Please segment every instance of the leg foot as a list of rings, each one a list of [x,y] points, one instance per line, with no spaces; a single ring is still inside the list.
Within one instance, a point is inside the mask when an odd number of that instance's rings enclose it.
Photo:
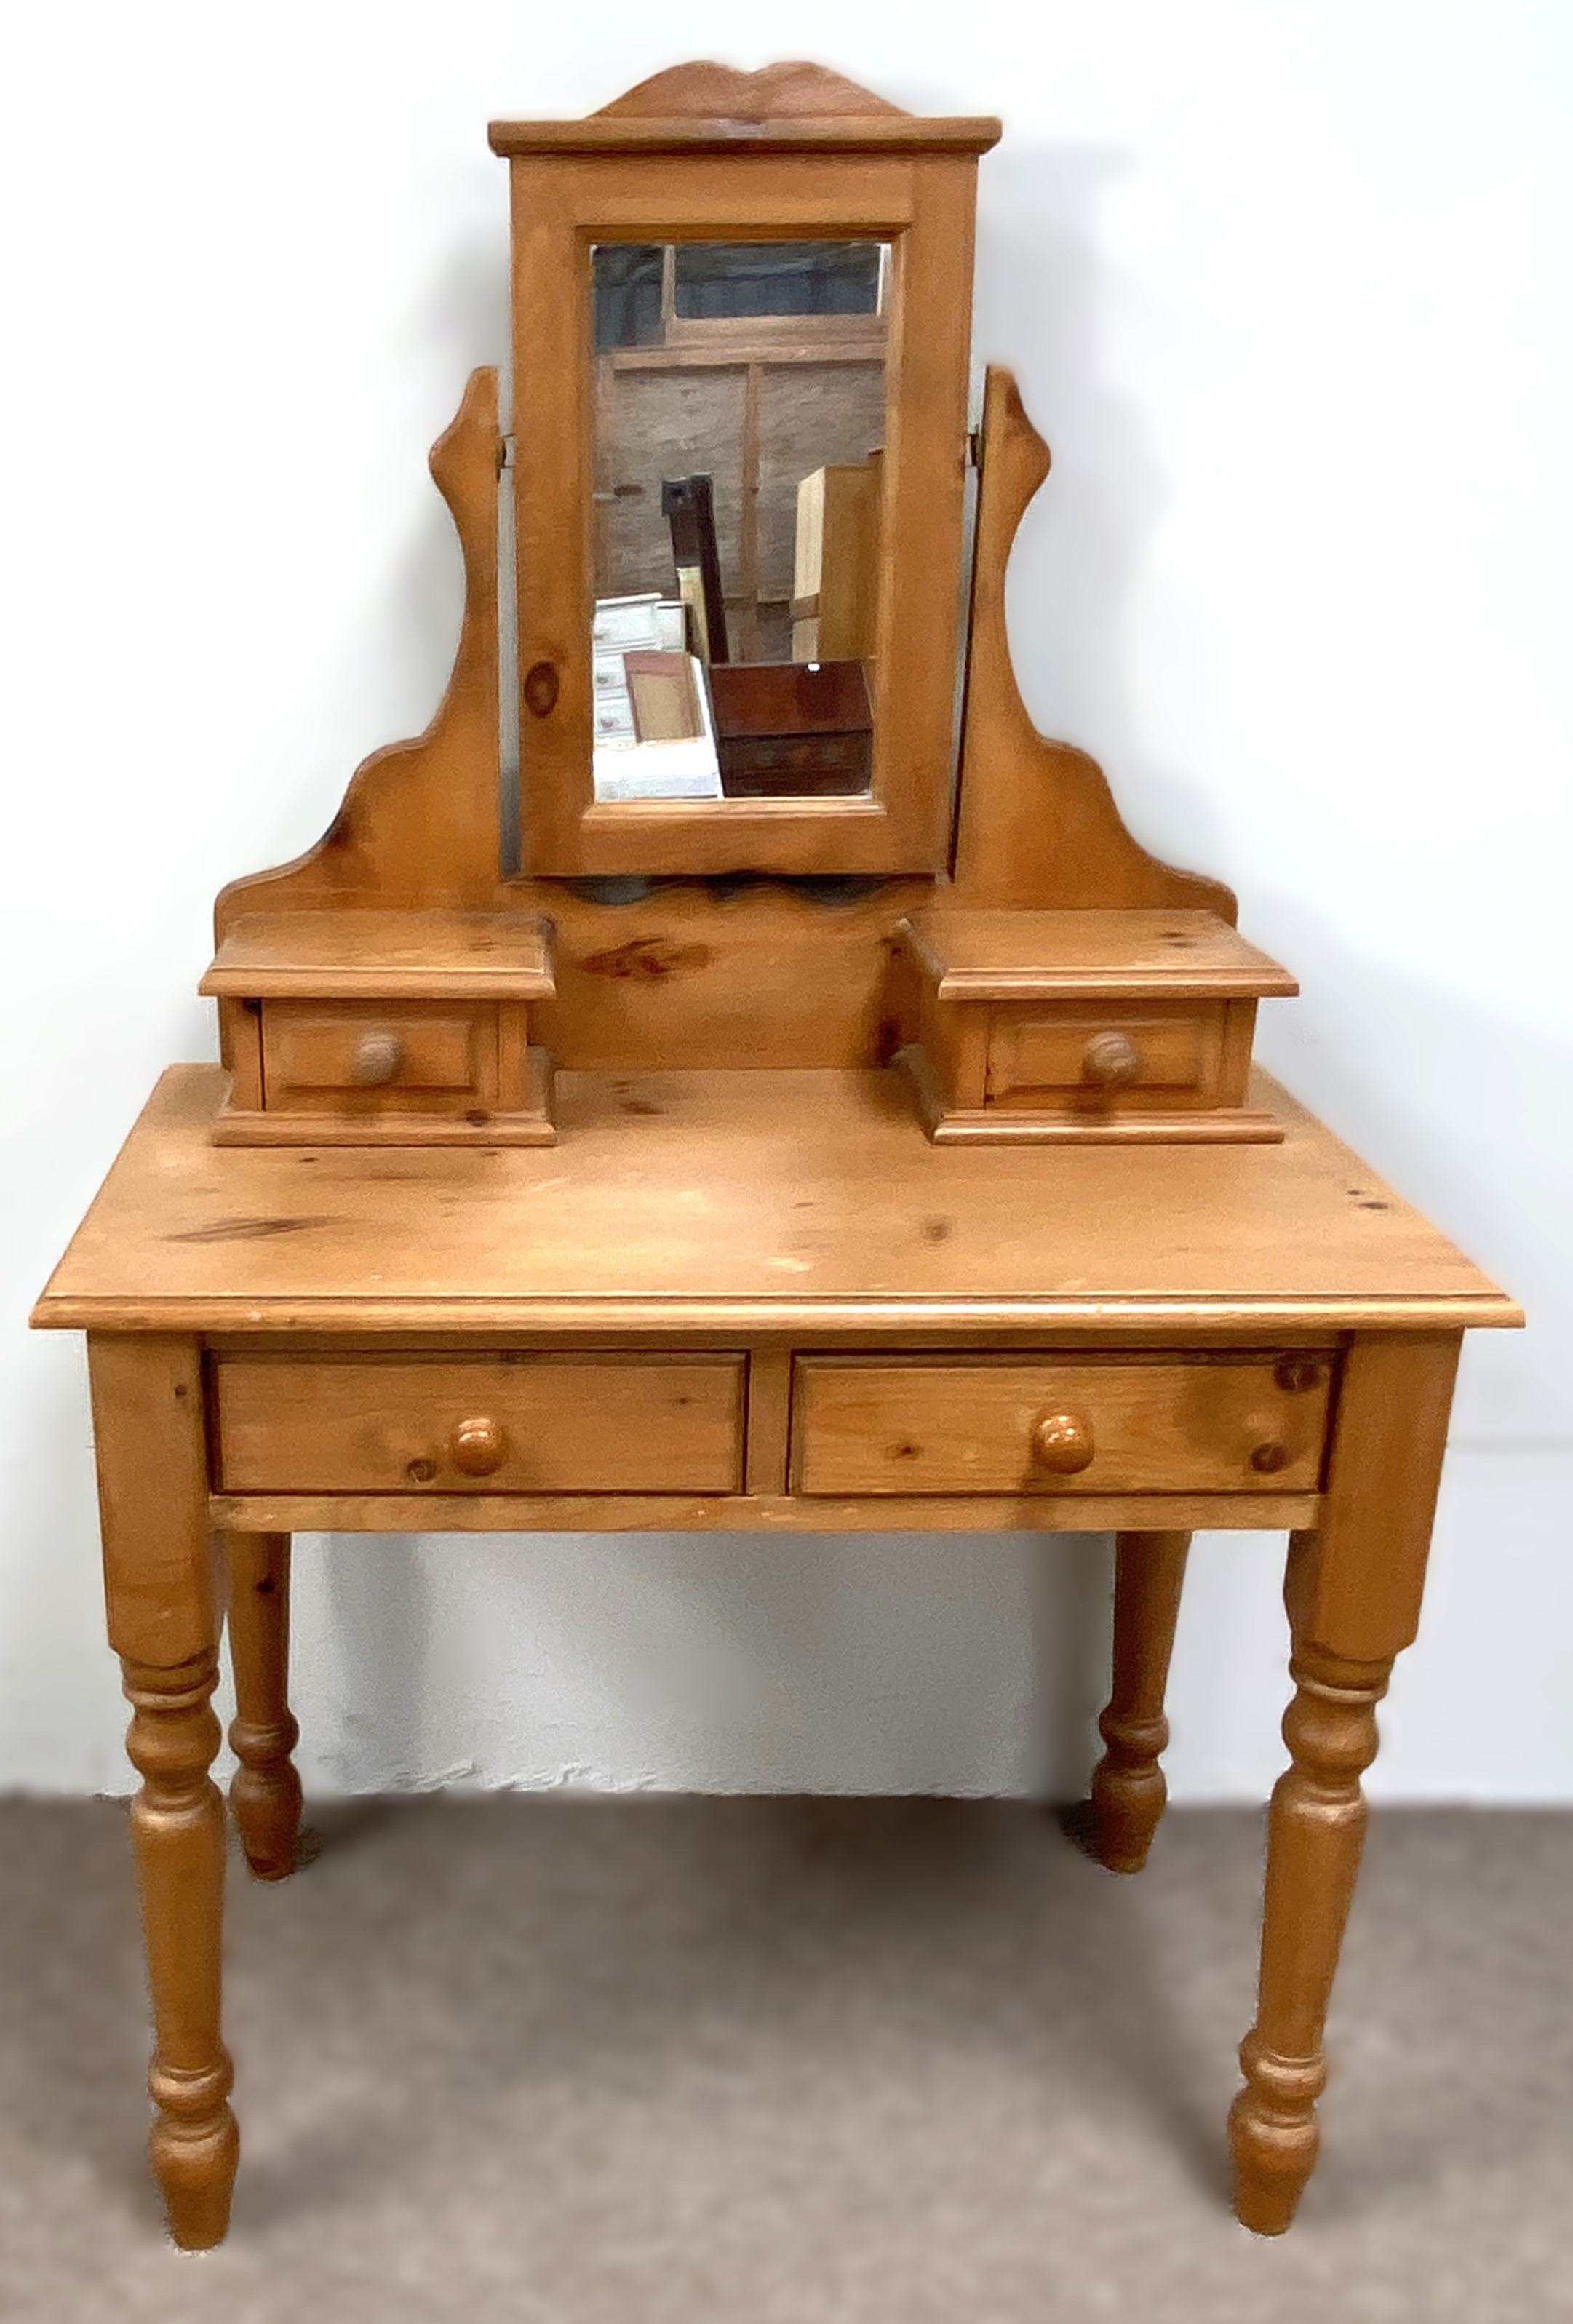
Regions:
[[[134,1709],[126,1748],[144,1782],[133,1804],[132,1821],[156,2032],[149,2088],[158,2110],[149,2141],[153,2170],[163,2192],[171,2236],[184,2248],[207,2248],[224,2238],[238,2154],[238,2133],[228,2101],[234,2071],[220,2038],[220,1959],[225,1849],[224,1805],[207,1774],[220,1738],[210,1699],[216,1681],[216,1655],[211,1650],[178,1667],[164,1670],[124,1659],[124,1688]]]
[[[1154,1532],[1118,1535],[1112,1693],[1098,1724],[1107,1749],[1092,1777],[1090,1803],[1081,1825],[1089,1851],[1111,1870],[1133,1874],[1143,1868],[1165,1803],[1166,1785],[1159,1758],[1170,1737],[1164,1702],[1191,1536],[1187,1533]]]
[[[230,1803],[249,1868],[260,1879],[279,1880],[294,1872],[299,1861],[300,1784],[291,1756],[299,1734],[287,1699],[290,1536],[235,1533],[224,1536],[230,1575],[229,1630],[238,1710],[229,1730],[229,1740],[240,1763],[230,1784]]]

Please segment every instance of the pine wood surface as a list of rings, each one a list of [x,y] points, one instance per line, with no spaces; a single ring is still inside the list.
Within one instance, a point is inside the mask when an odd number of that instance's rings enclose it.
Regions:
[[[548,935],[539,918],[529,913],[304,909],[241,917],[230,926],[198,990],[205,994],[236,998],[410,1000],[540,1000],[554,995]]]
[[[902,940],[935,981],[940,998],[974,1001],[1074,998],[1090,994],[1113,998],[1153,997],[1215,999],[1298,993],[1297,980],[1214,913],[1199,910],[1046,910],[948,908],[942,902],[902,923]]]
[[[238,1763],[230,1784],[229,1800],[249,1868],[259,1879],[283,1879],[297,1868],[302,1791],[291,1757],[299,1732],[288,1702],[289,1636],[291,1545],[289,1530],[220,1533],[229,1581],[227,1622],[237,1705],[227,1736]]]
[[[209,1131],[226,1079],[216,1066],[186,1065],[166,1073],[33,1314],[36,1323],[67,1328],[718,1332],[1045,1328],[1160,1333],[1518,1323],[1521,1313],[1484,1275],[1280,1090],[1258,1086],[1288,1133],[1279,1147],[931,1148],[894,1074],[560,1074],[558,1148],[535,1150],[215,1149]]]
[[[745,1367],[741,1357],[721,1354],[660,1356],[632,1352],[615,1356],[326,1357],[306,1361],[237,1356],[216,1363],[213,1393],[220,1486],[227,1491],[386,1492],[430,1484],[439,1490],[735,1492],[741,1483]],[[483,1457],[466,1456],[461,1433],[475,1420],[485,1420],[492,1441]]]
[[[148,2087],[156,2106],[149,2148],[176,2241],[188,2247],[210,2247],[225,2235],[239,2134],[228,2101],[234,2073],[219,2032],[225,1836],[223,1803],[208,1773],[221,1738],[210,1702],[216,1683],[219,1618],[208,1548],[207,1456],[200,1358],[191,1341],[153,1335],[88,1342],[109,1644],[121,1658],[124,1692],[133,1709],[126,1750],[143,1780],[130,1812],[156,2036]]]
[[[998,124],[911,117],[823,68],[697,65],[655,76],[585,122],[494,124],[512,178],[523,857],[536,872],[671,875],[618,906],[503,868],[499,725],[497,374],[478,371],[431,461],[464,552],[466,608],[451,685],[427,733],[368,759],[319,845],[219,898],[214,971],[226,1065],[167,1073],[33,1313],[36,1324],[88,1329],[108,1625],[133,1711],[128,1750],[143,1780],[132,1812],[155,2022],[153,2161],[179,2244],[222,2238],[238,2147],[218,2015],[225,1831],[211,1769],[219,1624],[208,1531],[225,1541],[236,1686],[235,1812],[253,1870],[279,1878],[295,1864],[299,1798],[287,1688],[289,1537],[295,1529],[1117,1529],[1116,1667],[1088,1838],[1110,1867],[1139,1864],[1163,1807],[1164,1693],[1189,1532],[1210,1526],[1294,1528],[1285,1591],[1296,1691],[1271,1823],[1259,2008],[1231,2121],[1239,2218],[1263,2233],[1286,2227],[1315,2156],[1325,2013],[1358,1860],[1376,1704],[1417,1621],[1460,1330],[1522,1321],[1510,1299],[1263,1074],[1220,1134],[1282,1143],[1152,1145],[1168,1088],[1240,1098],[1256,996],[1294,990],[1291,977],[1235,936],[1229,890],[1157,862],[1128,835],[1098,764],[1037,734],[1014,685],[1004,608],[1011,540],[1050,464],[1007,373],[987,378],[954,853],[948,803],[976,160]],[[612,807],[589,799],[589,237],[877,235],[895,244],[874,798]],[[391,1099],[339,1093],[309,1133],[266,1111],[274,1077],[336,1089],[400,1011],[414,1082],[459,1094],[437,1147],[335,1142],[403,1134]],[[1071,1071],[1128,1082],[1143,1028],[1148,1047],[1113,1144],[992,1147],[969,1142]],[[957,1143],[931,1147],[897,1072],[931,1044]],[[753,874],[900,873],[867,893],[786,891]],[[557,1061],[557,1148],[547,1112],[547,1051]]]
[[[949,850],[954,683],[963,525],[975,163],[970,153],[639,155],[532,151],[512,157],[514,355],[512,373],[522,865],[529,873],[562,876],[773,872],[794,874],[940,872]],[[869,798],[595,803],[592,779],[591,556],[595,448],[588,240],[738,238],[869,237],[894,243],[876,650],[880,685]]]
[[[914,116],[826,68],[808,62],[786,62],[748,72],[705,60],[666,69],[644,81],[584,120],[492,121],[488,133],[493,152],[507,155],[562,152],[727,151],[745,142],[792,152],[893,151],[984,152],[998,141],[1001,123],[992,116]]]
[[[406,1489],[397,1493],[215,1493],[210,1499],[211,1522],[227,1532],[584,1532],[940,1533],[1047,1532],[1097,1533],[1135,1528],[1251,1531],[1276,1534],[1316,1525],[1322,1504],[1319,1493],[1166,1493],[1053,1496],[1043,1493],[964,1493],[848,1498],[760,1491],[747,1494],[426,1492]]]
[[[1035,1361],[1011,1357],[881,1361],[860,1356],[808,1356],[801,1361],[793,1435],[795,1484],[803,1493],[843,1495],[998,1490],[1070,1494],[1260,1491],[1270,1480],[1290,1491],[1314,1490],[1320,1479],[1332,1367],[1313,1364],[1282,1383],[1271,1358],[1234,1362],[1216,1354],[1188,1361],[1145,1362],[1130,1358],[1064,1357]],[[1075,1416],[1086,1439],[1081,1466],[1062,1473],[1039,1463],[1034,1429],[1044,1416]]]
[[[1357,1343],[1346,1364],[1327,1492],[1316,1529],[1293,1535],[1284,1583],[1295,1695],[1283,1721],[1291,1763],[1272,1795],[1257,2017],[1239,2052],[1245,2082],[1228,2117],[1238,2218],[1263,2235],[1286,2230],[1316,2160],[1320,2138],[1316,2105],[1327,2080],[1322,2032],[1362,1850],[1368,1810],[1359,1780],[1378,1749],[1375,1706],[1386,1691],[1394,1658],[1416,1636],[1459,1343],[1458,1335],[1437,1333],[1397,1343]]]
[[[1130,1874],[1143,1869],[1166,1802],[1166,1782],[1159,1761],[1170,1738],[1164,1698],[1191,1539],[1187,1530],[1117,1532],[1111,1695],[1098,1722],[1106,1749],[1092,1775],[1085,1829],[1090,1849],[1109,1869]]]

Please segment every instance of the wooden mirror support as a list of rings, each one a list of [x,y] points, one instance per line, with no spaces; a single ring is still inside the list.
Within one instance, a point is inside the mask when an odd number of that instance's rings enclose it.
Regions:
[[[224,1143],[549,1143],[554,1069],[868,1067],[900,1061],[921,1120],[935,1140],[1271,1140],[1279,1126],[1244,1100],[1256,1001],[1296,990],[1291,977],[1237,936],[1229,890],[1154,861],[1127,834],[1096,762],[1037,733],[1017,695],[1006,637],[1005,571],[1016,527],[1049,463],[1007,372],[988,373],[981,430],[966,431],[970,266],[976,161],[999,134],[995,121],[916,118],[817,67],[791,64],[752,75],[697,64],[656,77],[583,123],[494,123],[491,143],[509,159],[513,192],[517,634],[500,650],[498,491],[506,463],[495,373],[477,371],[431,465],[458,528],[467,586],[464,623],[450,688],[426,734],[367,760],[324,840],[296,863],[231,885],[216,903],[217,955],[202,988],[217,998],[232,1093],[214,1132]],[[872,630],[878,698],[869,796],[600,803],[592,797],[589,250],[605,237],[777,239],[876,235],[894,253],[887,441],[878,456],[883,525]],[[520,873],[505,871],[499,694],[504,664],[517,669],[521,707]],[[961,608],[963,492],[970,457],[979,468],[959,752],[952,743]],[[839,484],[828,471],[800,481],[817,551]],[[829,590],[793,604],[803,640],[816,640]]]

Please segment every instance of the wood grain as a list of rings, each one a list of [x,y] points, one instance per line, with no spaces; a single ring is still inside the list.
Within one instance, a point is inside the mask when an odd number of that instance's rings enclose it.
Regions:
[[[825,67],[805,62],[780,63],[750,73],[705,60],[671,68],[640,83],[584,120],[494,121],[488,130],[492,151],[504,155],[620,151],[735,152],[741,142],[763,143],[778,152],[838,152],[879,150],[979,153],[998,143],[1001,124],[993,117],[913,116]]]
[[[221,1737],[210,1703],[217,1675],[216,1611],[207,1546],[207,1483],[199,1357],[194,1343],[169,1336],[131,1342],[92,1342],[89,1351],[109,1631],[133,1710],[126,1750],[143,1780],[130,1812],[156,2035],[148,2086],[156,2107],[149,2150],[176,2244],[207,2249],[225,2235],[239,2136],[228,2099],[234,2073],[220,2036],[221,1929],[225,1849],[224,1808],[208,1772]]]
[[[274,1882],[297,1868],[302,1789],[292,1757],[299,1729],[288,1702],[290,1562],[290,1532],[222,1533],[230,1581],[228,1628],[237,1707],[227,1738],[239,1763],[230,1783],[230,1803],[249,1868],[259,1878]]]
[[[1088,1840],[1090,1849],[1108,1869],[1129,1874],[1144,1868],[1167,1798],[1166,1784],[1160,1761],[1170,1738],[1164,1703],[1191,1534],[1188,1531],[1121,1532],[1117,1533],[1112,1692],[1098,1724],[1106,1749],[1091,1778]]]
[[[472,1489],[500,1492],[731,1491],[742,1484],[744,1361],[741,1356],[586,1355],[579,1358],[521,1353],[508,1357],[223,1358],[215,1367],[214,1397],[225,1491],[386,1492],[428,1487],[439,1494]],[[480,1417],[495,1429],[501,1450],[483,1485],[455,1456],[455,1438],[465,1423]]]
[[[442,1493],[408,1490],[387,1494],[216,1494],[210,1503],[214,1524],[230,1531],[501,1532],[665,1532],[859,1533],[1112,1532],[1126,1528],[1284,1532],[1315,1524],[1321,1502],[1318,1494],[1128,1494],[1124,1496],[970,1494],[817,1499],[764,1491],[736,1495]]]
[[[1288,1133],[1281,1147],[1002,1149],[984,1156],[928,1146],[891,1074],[769,1074],[558,1075],[558,1148],[494,1152],[215,1149],[207,1135],[225,1078],[215,1067],[182,1066],[166,1074],[34,1312],[39,1323],[67,1328],[365,1331],[575,1332],[898,1333],[1022,1329],[1176,1333],[1517,1323],[1521,1312],[1450,1244],[1281,1092],[1270,1093]]]
[[[795,874],[937,873],[948,856],[963,510],[975,166],[970,152],[856,155],[740,152],[703,158],[512,149],[514,488],[520,670],[548,668],[558,683],[543,715],[520,707],[521,863],[528,873],[562,877],[764,872]],[[893,244],[877,641],[879,692],[870,798],[595,804],[593,794],[591,653],[594,392],[586,243],[598,239],[735,239],[743,235],[786,239],[860,235]]]
[[[1272,1798],[1257,2020],[1239,2052],[1246,2080],[1228,2117],[1238,2217],[1258,2234],[1287,2229],[1319,2151],[1316,2104],[1327,2080],[1322,2032],[1362,1850],[1367,1811],[1359,1779],[1378,1748],[1375,1708],[1385,1692],[1395,1655],[1415,1636],[1458,1349],[1456,1333],[1390,1343],[1357,1342],[1347,1360],[1326,1497],[1318,1529],[1292,1536],[1285,1585],[1295,1693],[1283,1726],[1292,1761]]]
[[[204,994],[281,1000],[532,1001],[553,998],[549,932],[538,914],[359,909],[338,911],[302,910],[247,915],[230,924],[214,962],[198,987]]]
[[[945,1001],[994,1001],[1163,998],[1210,1000],[1295,994],[1297,980],[1214,912],[1201,910],[964,908],[943,900],[902,922],[899,937]]]
[[[809,1355],[797,1363],[793,1436],[796,1489],[809,1495],[914,1494],[953,1491],[1062,1494],[1259,1491],[1267,1477],[1287,1492],[1317,1489],[1330,1388],[1330,1368],[1317,1365],[1314,1383],[1301,1392],[1281,1386],[1274,1359],[1057,1359],[1028,1363],[1011,1357],[879,1361],[859,1356]],[[1076,1417],[1089,1449],[1085,1464],[1067,1474],[1044,1467],[1035,1445],[1035,1427],[1052,1414]]]

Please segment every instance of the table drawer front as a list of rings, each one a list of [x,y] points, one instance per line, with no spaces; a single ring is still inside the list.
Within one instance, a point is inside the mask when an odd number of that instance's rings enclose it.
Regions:
[[[1308,1491],[1319,1487],[1330,1394],[1331,1359],[1299,1354],[1254,1358],[913,1360],[805,1357],[795,1367],[793,1467],[796,1489],[807,1495]]]
[[[268,1108],[329,1111],[450,1111],[493,1104],[497,1091],[498,1033],[495,1004],[351,1003],[271,1001],[262,1002],[262,1072]]]
[[[736,1492],[741,1486],[745,1361],[741,1356],[517,1355],[465,1358],[353,1357],[300,1361],[268,1357],[220,1359],[214,1367],[218,1475],[224,1491],[244,1492]]]
[[[987,1063],[987,1102],[998,1105],[1031,1106],[1080,1101],[1148,1108],[1156,1101],[1194,1104],[1212,1099],[1219,1083],[1223,1061],[1225,1020],[1222,1006],[1158,1004],[998,1007],[990,1015]],[[1104,1052],[1111,1040],[1117,1046],[1112,1062]]]

